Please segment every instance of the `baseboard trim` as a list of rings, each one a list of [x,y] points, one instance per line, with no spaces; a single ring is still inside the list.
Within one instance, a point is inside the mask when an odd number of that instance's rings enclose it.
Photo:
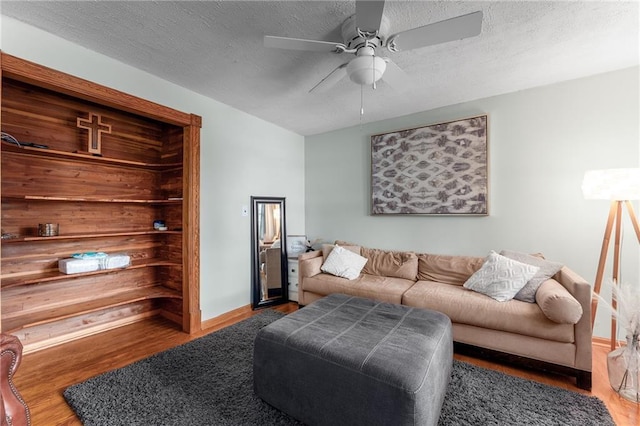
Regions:
[[[249,304],[230,311],[218,316],[201,322],[201,330],[205,330],[218,327],[231,321],[239,317],[245,316],[253,311],[250,304]]]
[[[609,347],[610,347],[611,343],[611,339],[610,338],[596,337],[592,337],[592,344],[600,346]],[[625,341],[619,340],[616,346],[620,346],[627,343]]]

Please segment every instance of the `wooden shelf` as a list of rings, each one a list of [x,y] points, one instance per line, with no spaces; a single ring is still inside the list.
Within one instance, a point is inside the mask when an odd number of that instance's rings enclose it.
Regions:
[[[96,275],[100,275],[117,273],[121,271],[126,270],[141,268],[165,266],[180,266],[180,262],[173,262],[161,259],[147,259],[134,261],[130,266],[123,268],[104,269],[90,272],[71,274],[65,274],[56,269],[49,270],[35,274],[22,275],[16,276],[9,276],[5,277],[0,274],[0,287],[4,289],[12,287],[29,285],[57,281],[66,280]]]
[[[200,129],[202,124],[199,116],[178,111],[51,69],[0,52],[2,130],[23,141],[44,144],[47,148],[0,142],[0,183],[1,217],[3,229],[17,238],[1,239],[0,299],[3,307],[0,324],[3,332],[16,331],[22,342],[37,350],[156,315],[161,315],[176,323],[187,333],[200,330],[199,271]],[[127,253],[133,260],[129,267],[74,274],[62,274],[56,262],[74,252]],[[103,117],[110,128],[97,142],[96,129],[78,126],[78,118]],[[63,234],[51,237],[37,236],[36,227],[38,223],[58,223]],[[164,220],[172,230],[160,231],[151,228],[155,220]]]
[[[128,167],[165,170],[183,167],[181,163],[148,163],[95,156],[85,154],[68,152],[44,148],[38,148],[26,146],[20,147],[3,141],[2,146],[2,151],[7,152],[24,155],[32,155],[42,157],[82,161],[98,164],[114,165]]]
[[[2,244],[12,243],[43,241],[66,240],[100,238],[126,236],[153,235],[166,234],[181,235],[183,231],[175,230],[160,231],[154,230],[145,230],[143,231],[118,231],[108,232],[86,233],[74,233],[47,237],[39,236],[31,236],[21,237],[2,239]]]
[[[181,295],[177,292],[159,285],[155,285],[122,292],[91,300],[78,303],[35,311],[19,312],[13,314],[3,315],[3,330],[8,333],[15,332],[24,328],[49,323],[76,316],[99,311],[109,308],[132,303],[143,300],[162,298],[169,298],[182,299]]]
[[[26,195],[24,196],[2,196],[2,200],[14,200],[37,201],[47,201],[70,202],[80,202],[103,203],[121,203],[158,205],[159,204],[181,204],[183,200],[181,199],[127,199],[105,198],[68,197],[54,196]]]

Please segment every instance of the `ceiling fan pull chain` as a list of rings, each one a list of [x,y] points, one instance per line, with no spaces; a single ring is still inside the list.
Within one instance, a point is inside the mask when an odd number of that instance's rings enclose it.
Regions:
[[[364,85],[360,85],[361,91],[361,101],[360,116],[360,120],[362,124],[362,119],[364,115],[364,104],[363,97],[364,89]]]
[[[372,74],[372,79],[373,81],[372,86],[373,90],[376,90],[377,86],[376,80],[377,82],[376,76],[375,55],[375,51],[374,54],[372,57],[372,64],[371,68]]]

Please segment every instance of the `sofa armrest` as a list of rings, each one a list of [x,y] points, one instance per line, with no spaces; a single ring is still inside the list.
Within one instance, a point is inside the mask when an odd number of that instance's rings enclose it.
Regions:
[[[317,257],[322,256],[322,251],[320,250],[316,250],[312,251],[299,254],[298,259],[300,261],[301,261]]]
[[[315,276],[321,273],[321,269],[324,259],[321,250],[307,252],[298,256],[298,283],[299,289],[298,298],[299,304],[303,306],[311,302],[319,297],[313,297],[309,298],[308,294],[305,290],[306,278]]]
[[[581,305],[583,312],[581,319],[575,324],[574,328],[576,351],[575,367],[581,370],[588,371],[592,371],[592,339],[591,316],[591,307],[592,289],[590,284],[579,275],[569,268],[565,266],[553,277],[564,286]]]
[[[303,285],[303,278],[313,276],[321,273],[321,267],[324,260],[321,250],[300,254],[298,260],[299,285]]]

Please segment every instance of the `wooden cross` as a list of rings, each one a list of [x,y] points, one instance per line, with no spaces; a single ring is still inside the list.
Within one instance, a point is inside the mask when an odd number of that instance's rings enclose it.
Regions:
[[[96,155],[101,155],[102,133],[111,134],[111,125],[105,124],[102,121],[102,115],[91,113],[90,111],[88,119],[77,117],[77,128],[88,129],[87,144],[87,152]]]

